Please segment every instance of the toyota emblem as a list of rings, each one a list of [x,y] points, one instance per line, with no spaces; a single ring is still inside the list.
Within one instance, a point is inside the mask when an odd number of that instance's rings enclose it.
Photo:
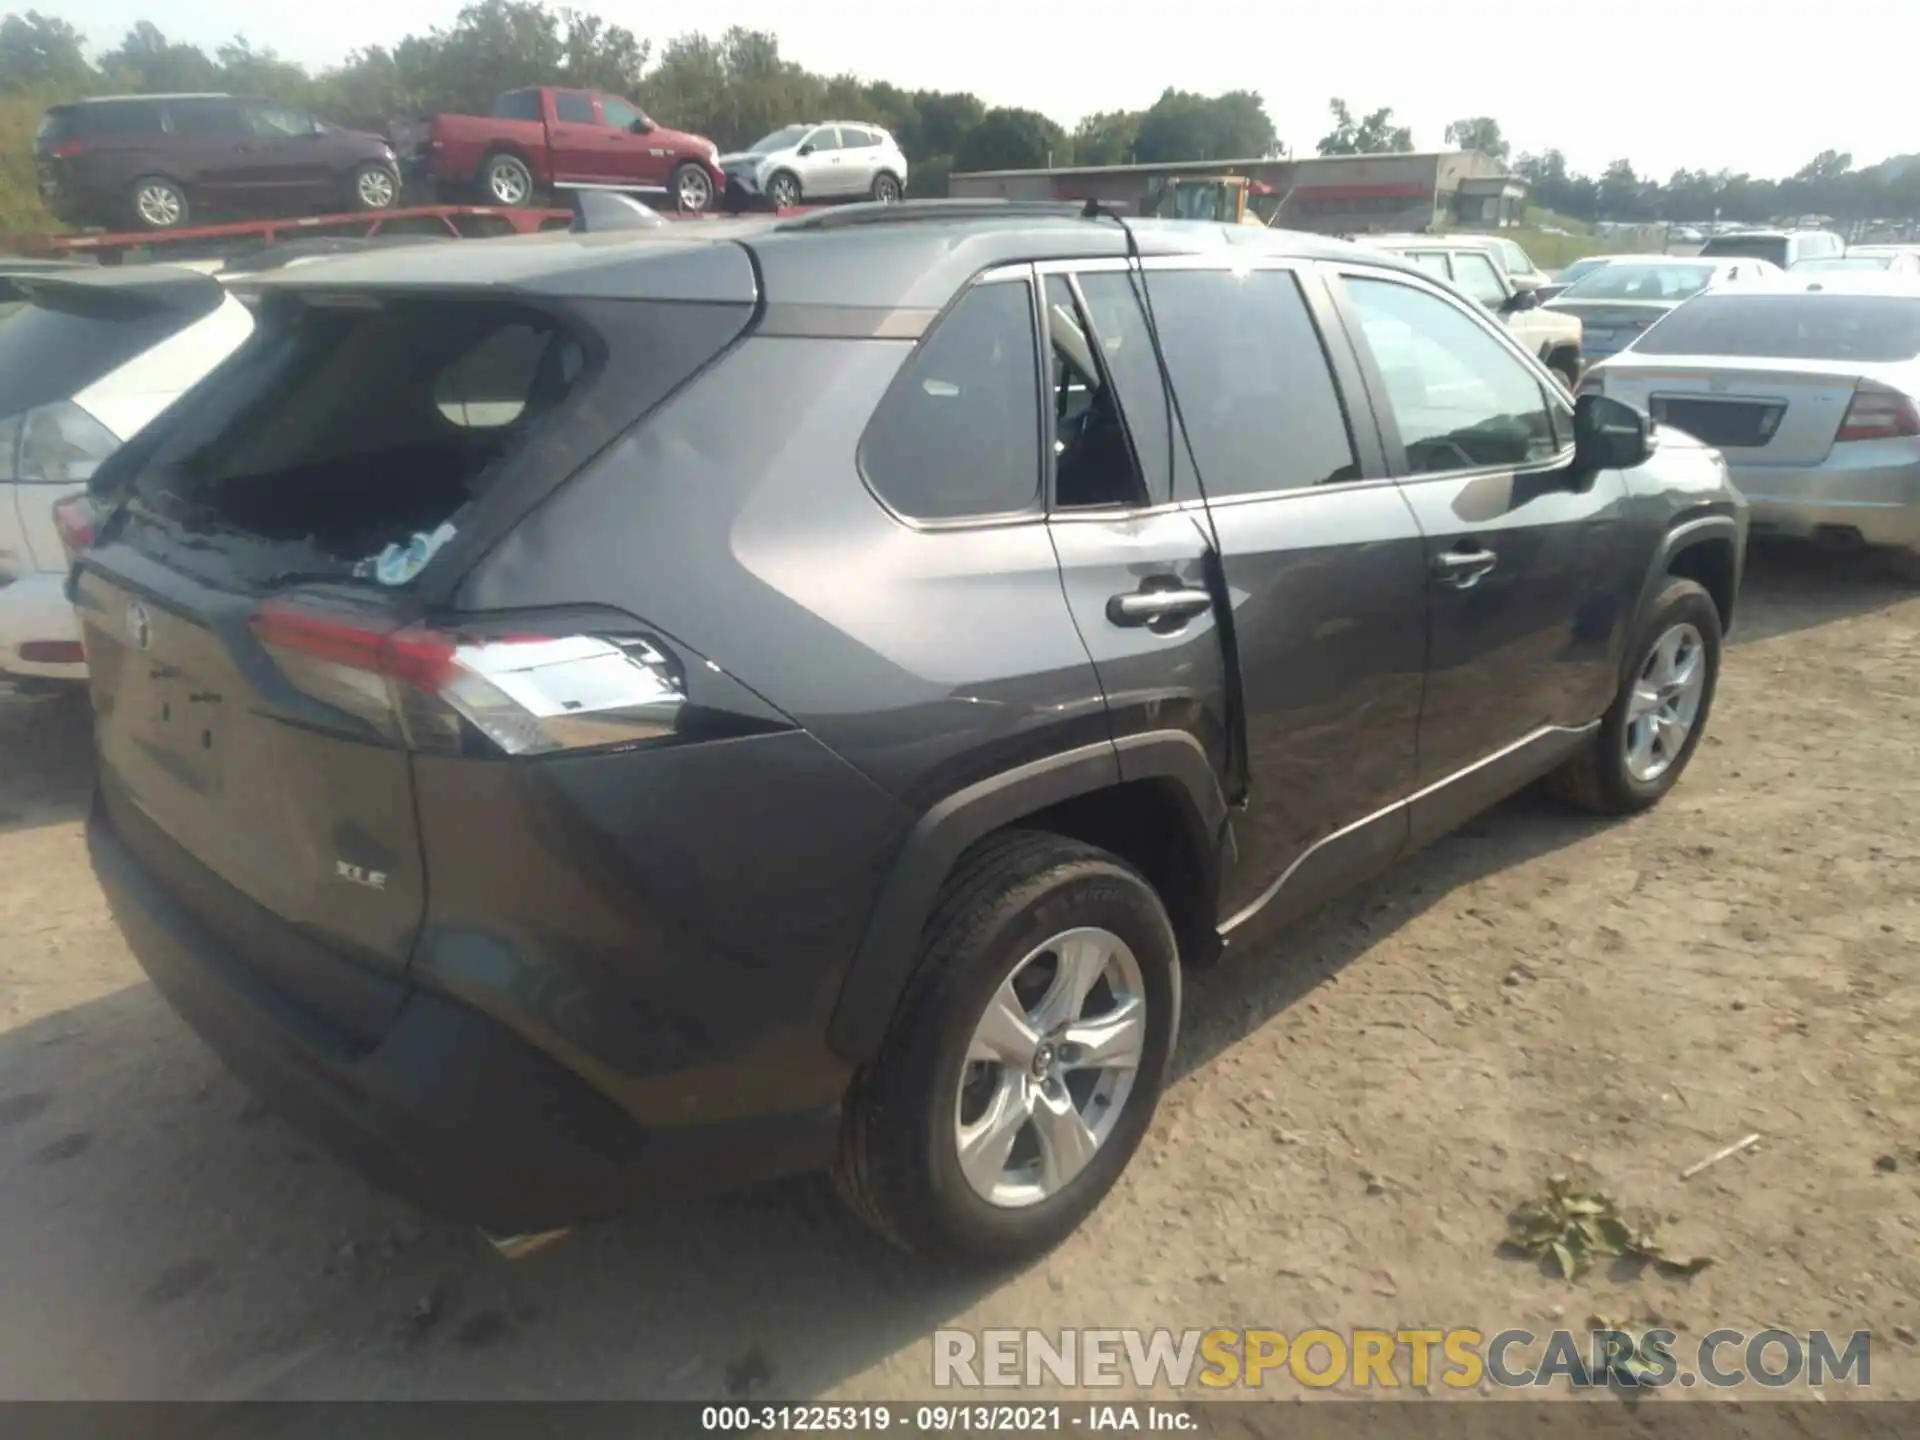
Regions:
[[[152,638],[150,616],[144,605],[137,601],[129,605],[126,617],[126,625],[128,637],[135,648],[145,652],[150,648]]]

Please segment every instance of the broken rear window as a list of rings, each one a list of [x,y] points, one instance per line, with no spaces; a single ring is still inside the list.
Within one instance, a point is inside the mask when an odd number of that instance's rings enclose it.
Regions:
[[[452,523],[487,487],[500,462],[561,409],[587,367],[587,351],[578,337],[541,311],[509,304],[463,301],[369,301],[278,310],[248,345],[196,395],[133,482],[139,508],[189,541],[182,548],[235,561],[256,580],[289,571],[363,573],[382,551]],[[262,575],[265,548],[277,552]]]

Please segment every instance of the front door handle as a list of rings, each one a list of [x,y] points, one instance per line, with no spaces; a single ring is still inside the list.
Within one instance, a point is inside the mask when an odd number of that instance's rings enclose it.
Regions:
[[[1497,553],[1482,548],[1446,552],[1435,558],[1434,566],[1439,582],[1454,588],[1470,588],[1494,568],[1497,562]]]
[[[1107,607],[1107,616],[1112,624],[1133,627],[1183,621],[1209,608],[1213,599],[1207,590],[1188,588],[1147,588],[1110,597]]]

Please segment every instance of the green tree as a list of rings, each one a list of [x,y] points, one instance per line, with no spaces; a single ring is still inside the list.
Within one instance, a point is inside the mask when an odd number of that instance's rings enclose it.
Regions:
[[[954,153],[953,170],[957,173],[981,171],[1036,168],[1072,164],[1070,140],[1057,124],[1038,112],[1014,108],[998,108],[987,111],[979,123],[965,133]]]
[[[196,46],[171,43],[153,23],[141,20],[127,34],[118,48],[101,56],[100,69],[113,89],[140,92],[204,91],[218,88],[220,77],[217,64]]]
[[[1134,154],[1141,163],[1266,157],[1277,151],[1277,136],[1258,93],[1237,90],[1213,97],[1169,89],[1141,116]]]
[[[1334,129],[1318,141],[1317,150],[1322,156],[1410,152],[1414,148],[1410,127],[1393,125],[1391,107],[1385,107],[1369,113],[1363,119],[1356,121],[1344,99],[1334,97],[1328,105],[1335,122]]]
[[[1477,151],[1503,163],[1509,158],[1510,144],[1503,136],[1498,121],[1489,116],[1462,118],[1451,123],[1445,129],[1445,142],[1461,149]]]
[[[1112,165],[1130,163],[1135,159],[1135,147],[1142,119],[1142,112],[1117,111],[1097,113],[1083,118],[1073,133],[1072,140],[1075,163],[1079,165]]]
[[[85,57],[83,39],[70,22],[30,10],[22,14],[8,14],[0,23],[0,94],[40,88],[79,90],[89,86],[95,74]]]

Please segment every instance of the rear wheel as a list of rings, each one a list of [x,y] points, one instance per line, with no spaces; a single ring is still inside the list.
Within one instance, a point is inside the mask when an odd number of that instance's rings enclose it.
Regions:
[[[479,170],[480,189],[487,203],[511,207],[524,206],[533,199],[535,188],[532,174],[526,163],[520,157],[509,152],[495,152],[484,159]]]
[[[1577,357],[1564,353],[1559,353],[1551,357],[1548,362],[1548,367],[1558,375],[1569,392],[1576,390],[1580,379],[1580,365]]]
[[[917,970],[876,1060],[856,1083],[848,1103],[835,1182],[854,1210],[894,1243],[933,1258],[985,1264],[1021,1263],[1056,1245],[1096,1207],[1129,1161],[1151,1121],[1167,1073],[1177,1029],[1180,982],[1177,947],[1166,911],[1151,886],[1129,865],[1104,851],[1045,833],[1011,832],[977,846],[957,865],[922,936]]]
[[[401,183],[396,173],[386,166],[371,163],[359,167],[354,174],[351,192],[353,204],[359,210],[376,211],[392,208],[398,201]]]
[[[874,179],[871,189],[872,199],[878,203],[889,204],[896,203],[901,199],[902,191],[899,179],[889,172],[883,172]]]
[[[1666,584],[1636,633],[1625,681],[1592,742],[1549,778],[1549,786],[1565,800],[1601,814],[1629,814],[1655,805],[1676,784],[1701,740],[1716,689],[1722,649],[1720,616],[1709,594],[1695,581],[1674,578]]]
[[[177,182],[162,176],[147,176],[136,180],[130,191],[129,204],[133,219],[140,228],[151,230],[166,230],[179,228],[188,222],[191,213],[187,193]]]

